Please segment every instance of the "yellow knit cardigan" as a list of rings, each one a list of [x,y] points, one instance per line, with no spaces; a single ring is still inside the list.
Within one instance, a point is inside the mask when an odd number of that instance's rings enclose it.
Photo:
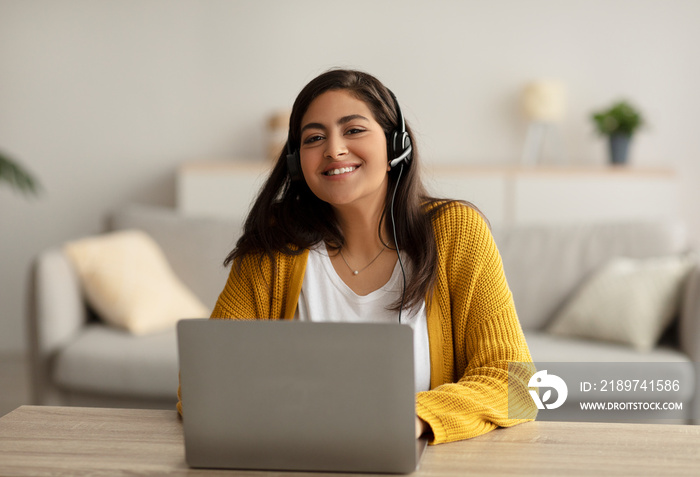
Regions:
[[[509,419],[509,379],[511,407],[525,408],[529,418],[535,415],[527,389],[527,381],[534,369],[509,367],[509,363],[531,363],[531,357],[517,317],[511,293],[505,278],[500,255],[487,225],[479,213],[470,207],[455,203],[444,208],[434,220],[439,266],[435,288],[426,298],[427,321],[430,347],[431,390],[416,394],[416,413],[432,427],[434,444],[466,439],[483,434],[497,427],[509,427],[529,419]],[[256,256],[244,256],[238,270],[235,263],[212,314],[212,318],[257,319],[293,319],[303,281],[308,254],[307,250],[295,256],[278,253],[276,259],[277,271],[273,277],[270,261]]]

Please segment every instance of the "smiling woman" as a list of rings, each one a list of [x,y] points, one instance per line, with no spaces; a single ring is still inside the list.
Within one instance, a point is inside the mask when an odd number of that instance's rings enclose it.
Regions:
[[[395,97],[378,79],[366,73],[348,70],[332,70],[312,80],[298,95],[291,114],[288,141],[246,219],[243,235],[224,262],[233,266],[211,318],[246,319],[284,319],[304,321],[399,322],[413,327],[416,377],[416,435],[429,434],[434,444],[472,437],[500,426],[511,426],[524,421],[508,417],[509,396],[530,400],[527,388],[528,374],[509,374],[509,362],[532,362],[504,275],[501,260],[486,221],[472,204],[428,197],[420,177],[420,159],[410,127],[406,124]]]

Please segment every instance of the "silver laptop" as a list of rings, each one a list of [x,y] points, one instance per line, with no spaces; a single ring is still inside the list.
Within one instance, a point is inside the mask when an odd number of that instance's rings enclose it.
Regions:
[[[415,439],[415,408],[413,330],[407,325],[218,320],[182,320],[177,323],[186,459],[190,467],[274,470],[386,473],[409,473],[417,469],[426,441]]]

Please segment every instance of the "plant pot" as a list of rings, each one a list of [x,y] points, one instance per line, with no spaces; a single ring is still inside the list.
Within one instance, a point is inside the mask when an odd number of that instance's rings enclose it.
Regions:
[[[627,164],[629,152],[629,147],[631,140],[631,135],[618,133],[610,135],[609,139],[610,153],[610,159],[612,164],[617,165]]]

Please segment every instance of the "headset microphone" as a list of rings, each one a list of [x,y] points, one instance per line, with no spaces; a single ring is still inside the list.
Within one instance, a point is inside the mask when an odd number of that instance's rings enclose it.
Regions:
[[[399,164],[406,160],[406,162],[410,161],[410,157],[412,154],[412,146],[409,144],[407,149],[398,157],[390,161],[389,162],[390,167],[393,168]]]

